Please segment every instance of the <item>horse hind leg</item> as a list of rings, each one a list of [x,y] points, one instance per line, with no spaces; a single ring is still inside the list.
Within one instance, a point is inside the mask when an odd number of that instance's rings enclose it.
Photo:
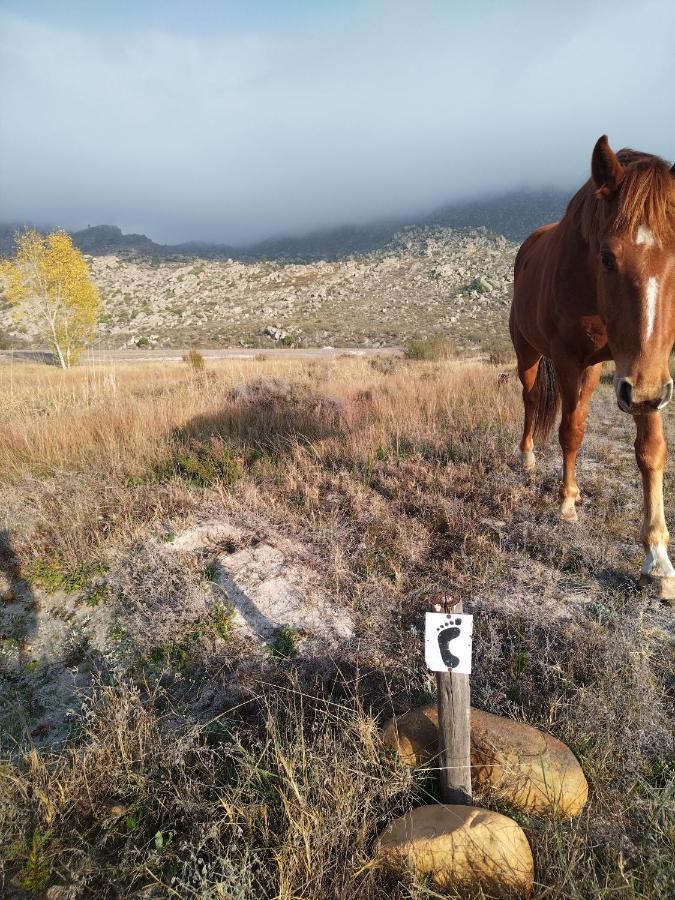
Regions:
[[[534,435],[535,417],[538,404],[539,392],[537,376],[541,359],[541,355],[532,348],[519,346],[515,342],[518,361],[518,373],[522,386],[522,395],[524,410],[524,421],[522,438],[520,444],[520,455],[522,465],[525,471],[534,471],[536,464],[534,449]]]

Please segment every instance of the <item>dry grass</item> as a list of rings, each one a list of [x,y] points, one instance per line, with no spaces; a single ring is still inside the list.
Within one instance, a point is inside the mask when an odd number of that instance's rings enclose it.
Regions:
[[[590,504],[578,529],[562,528],[555,516],[557,453],[546,449],[537,482],[526,482],[513,463],[521,406],[515,379],[499,380],[500,368],[445,362],[373,366],[364,360],[300,363],[263,360],[214,364],[201,373],[180,364],[62,372],[40,368],[0,368],[5,423],[0,439],[3,531],[12,548],[14,572],[32,579],[37,594],[48,577],[80,586],[98,566],[111,566],[109,584],[136,602],[145,637],[92,692],[66,747],[32,750],[29,730],[11,746],[0,774],[0,830],[6,894],[61,885],[60,897],[339,898],[432,898],[434,891],[407,874],[394,875],[369,866],[370,845],[378,830],[401,811],[436,796],[433,774],[403,772],[379,744],[377,724],[387,715],[430,698],[418,630],[429,592],[447,586],[477,614],[473,695],[477,705],[545,727],[573,746],[589,778],[592,802],[573,824],[522,819],[536,853],[538,898],[665,897],[673,894],[672,849],[672,647],[664,633],[664,613],[636,589],[637,478],[620,435],[604,424],[592,434],[581,469]],[[146,538],[163,538],[203,511],[271,524],[303,539],[334,600],[354,611],[360,639],[337,659],[315,661],[274,657],[235,686],[237,648],[214,636],[179,600],[201,589],[198,572],[164,565],[156,572]],[[611,414],[602,387],[594,414],[596,422]],[[164,632],[152,625],[165,608]]]

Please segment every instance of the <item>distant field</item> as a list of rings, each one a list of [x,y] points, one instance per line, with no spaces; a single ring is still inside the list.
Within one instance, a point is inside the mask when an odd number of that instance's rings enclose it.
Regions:
[[[516,449],[521,417],[520,387],[509,366],[451,360],[423,362],[394,357],[263,358],[207,360],[204,370],[181,364],[121,362],[62,371],[32,364],[0,366],[3,427],[0,431],[0,544],[4,573],[0,622],[0,887],[3,896],[132,897],[428,900],[440,896],[427,884],[371,866],[371,847],[377,832],[401,812],[438,796],[434,770],[408,772],[384,750],[378,732],[385,717],[432,699],[435,685],[424,667],[420,626],[431,593],[446,588],[475,615],[473,704],[547,729],[573,747],[591,786],[591,799],[581,818],[565,824],[516,814],[532,843],[537,869],[536,898],[665,898],[673,895],[673,613],[634,586],[642,554],[637,539],[641,501],[629,419],[618,411],[609,385],[598,389],[580,462],[580,484],[586,498],[578,527],[557,521],[558,448],[542,447],[538,475],[531,482],[518,470]],[[266,631],[272,602],[288,593],[285,625]],[[671,480],[666,487],[666,517],[675,523]],[[507,812],[491,794],[480,794],[480,804]]]

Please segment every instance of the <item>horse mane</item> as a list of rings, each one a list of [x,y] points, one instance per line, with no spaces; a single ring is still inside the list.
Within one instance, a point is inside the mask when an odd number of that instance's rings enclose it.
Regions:
[[[658,242],[665,243],[671,238],[675,229],[675,180],[666,161],[653,155],[625,148],[616,154],[625,171],[618,190],[616,212],[609,226],[610,232],[617,235],[634,235],[640,225],[648,227]],[[602,232],[607,226],[606,200],[597,196],[597,187],[590,178],[570,201],[566,214],[576,221],[586,241]]]

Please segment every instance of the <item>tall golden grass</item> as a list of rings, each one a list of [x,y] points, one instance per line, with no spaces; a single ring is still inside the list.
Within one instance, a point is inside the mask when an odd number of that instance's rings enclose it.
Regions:
[[[136,553],[139,542],[209,512],[237,521],[244,517],[297,535],[337,604],[349,606],[360,626],[358,651],[317,667],[275,659],[242,686],[242,706],[200,719],[202,696],[231,688],[228,658],[195,646],[195,682],[126,678],[98,689],[69,747],[9,758],[0,769],[0,870],[4,889],[60,887],[68,897],[125,896],[300,900],[431,899],[439,894],[409,873],[389,874],[369,865],[369,852],[378,829],[408,807],[436,796],[432,772],[405,773],[383,750],[376,731],[381,716],[431,698],[417,628],[431,590],[449,586],[478,612],[473,697],[478,706],[544,726],[574,747],[591,782],[591,803],[573,824],[523,819],[537,859],[537,898],[658,898],[672,895],[672,781],[666,687],[673,668],[654,612],[632,586],[639,556],[625,552],[639,497],[626,471],[603,470],[582,482],[592,501],[577,531],[561,528],[555,517],[558,452],[541,448],[542,472],[535,483],[521,476],[515,451],[521,417],[520,386],[495,366],[445,361],[380,364],[348,357],[329,363],[268,360],[210,362],[202,373],[180,363],[92,367],[66,372],[30,366],[0,368],[4,420],[0,438],[0,524],[26,573],[36,561],[56,559],[64,569]],[[602,463],[611,449],[598,427],[586,451]],[[595,409],[605,415],[614,401],[603,386]],[[216,476],[195,481],[189,457]]]

